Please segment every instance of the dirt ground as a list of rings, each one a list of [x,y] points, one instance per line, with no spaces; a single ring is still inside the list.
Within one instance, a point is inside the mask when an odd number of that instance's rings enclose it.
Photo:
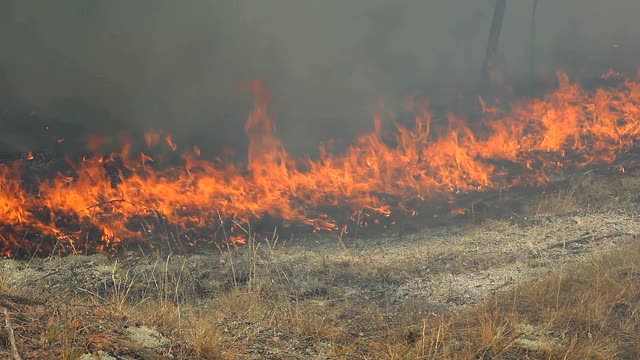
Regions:
[[[597,180],[585,177],[534,193],[508,195],[522,204],[519,208],[508,202],[499,216],[461,215],[437,225],[392,228],[384,233],[360,235],[312,234],[283,240],[275,235],[248,244],[189,255],[127,253],[116,256],[99,255],[0,260],[0,307],[8,310],[3,317],[16,334],[0,336],[0,358],[12,357],[12,340],[23,359],[43,357],[78,359],[231,358],[394,358],[379,352],[367,353],[364,338],[378,336],[384,339],[403,322],[462,313],[497,296],[552,274],[566,264],[584,262],[635,243],[640,233],[640,207],[636,203],[640,180],[631,175],[613,179]],[[184,339],[208,338],[186,333],[199,327],[196,314],[213,311],[212,322],[218,349],[208,349]],[[170,307],[180,321],[188,319],[186,325],[173,327],[170,320],[160,321],[158,311]],[[338,331],[324,322],[347,324]],[[536,346],[521,340],[519,347]],[[360,339],[350,344],[348,339]]]

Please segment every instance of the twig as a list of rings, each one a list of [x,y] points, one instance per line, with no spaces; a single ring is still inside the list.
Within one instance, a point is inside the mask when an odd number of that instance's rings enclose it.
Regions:
[[[567,245],[578,244],[588,244],[586,243],[594,242],[611,238],[626,236],[636,236],[637,234],[626,232],[612,232],[614,233],[605,234],[598,236],[588,235],[567,241],[565,241],[558,243],[551,244],[547,249],[562,248],[566,248]]]
[[[5,328],[6,328],[9,339],[12,357],[13,360],[22,360],[17,348],[16,343],[14,332],[11,322],[9,314],[7,308],[3,308],[3,312],[5,319]]]
[[[114,203],[118,202],[122,202],[127,203],[133,205],[133,204],[128,201],[124,199],[112,199],[114,200],[110,200],[98,203],[90,206],[85,209],[87,210],[92,209],[92,208],[100,206]]]

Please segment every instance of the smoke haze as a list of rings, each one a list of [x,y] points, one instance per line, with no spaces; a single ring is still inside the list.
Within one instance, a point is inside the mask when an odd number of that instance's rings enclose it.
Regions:
[[[166,0],[108,1],[67,0],[53,1],[3,0],[0,5],[0,148],[27,150],[38,145],[38,138],[27,130],[35,123],[22,119],[37,116],[42,127],[55,120],[74,130],[83,129],[87,133],[137,133],[149,129],[162,129],[175,135],[177,141],[215,149],[228,147],[241,150],[247,146],[242,127],[251,106],[250,94],[240,92],[237,85],[261,78],[273,94],[273,108],[281,139],[295,152],[311,152],[319,142],[332,137],[350,138],[371,128],[371,116],[380,101],[392,104],[413,91],[444,99],[455,96],[457,90],[474,87],[479,80],[495,0],[406,1],[362,0],[343,1],[259,0],[201,0],[179,1]],[[537,10],[537,76],[550,77],[557,70],[603,72],[610,66],[629,71],[639,60],[640,4],[637,0],[541,0]],[[528,52],[530,14],[533,0],[509,0],[499,46],[499,67],[509,82],[525,79],[529,67]]]

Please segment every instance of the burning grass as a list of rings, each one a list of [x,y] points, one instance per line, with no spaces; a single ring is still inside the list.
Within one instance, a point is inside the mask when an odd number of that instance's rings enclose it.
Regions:
[[[146,140],[153,155],[132,152],[132,144],[125,145],[120,152],[105,156],[99,153],[99,141],[91,144],[97,155],[68,161],[70,168],[51,178],[39,178],[25,185],[23,166],[34,158],[28,155],[24,161],[0,166],[0,252],[5,256],[30,257],[36,255],[107,252],[144,246],[148,249],[164,245],[173,249],[211,243],[223,239],[234,242],[247,242],[247,224],[266,219],[274,219],[284,227],[303,223],[311,230],[347,230],[379,224],[390,225],[404,217],[423,213],[439,202],[457,200],[460,194],[507,189],[517,185],[548,184],[552,175],[598,164],[611,164],[634,145],[640,136],[640,81],[617,78],[610,86],[587,90],[559,73],[559,87],[542,98],[522,99],[508,106],[492,107],[483,102],[483,115],[471,124],[450,114],[444,127],[435,126],[432,114],[424,102],[410,101],[408,107],[415,117],[414,127],[399,126],[391,136],[382,131],[382,114],[376,117],[374,131],[359,138],[342,154],[333,154],[326,148],[317,160],[293,159],[276,136],[276,127],[268,112],[268,96],[259,81],[248,86],[255,94],[255,107],[245,126],[249,139],[248,162],[245,167],[223,159],[211,162],[202,159],[198,147],[182,152],[182,167],[162,167],[162,159],[178,149],[170,137],[164,137],[165,151],[161,150],[160,134],[147,134]],[[451,210],[465,212],[455,203]]]
[[[402,233],[328,235],[318,234],[296,239],[278,239],[277,233],[259,242],[252,235],[246,245],[223,247],[217,252],[189,256],[127,253],[114,258],[103,255],[55,257],[0,261],[0,306],[7,309],[19,353],[23,359],[55,358],[90,359],[89,354],[127,358],[158,359],[171,357],[181,359],[288,358],[470,359],[475,358],[530,359],[636,358],[640,353],[638,312],[640,293],[638,286],[640,211],[637,204],[638,178],[632,175],[599,178],[590,173],[539,194],[510,193],[491,201],[504,204],[503,214],[457,215],[447,224]],[[11,354],[7,331],[0,332],[0,357]]]

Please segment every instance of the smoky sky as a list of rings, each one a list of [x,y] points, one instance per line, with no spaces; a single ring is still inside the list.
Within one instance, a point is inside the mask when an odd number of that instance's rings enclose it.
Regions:
[[[251,95],[240,90],[240,85],[256,79],[262,79],[273,96],[272,108],[281,138],[292,152],[306,153],[328,138],[351,138],[371,128],[371,117],[381,103],[392,104],[414,92],[445,99],[479,82],[495,0],[384,1],[380,0],[187,0],[183,1],[163,0],[60,0],[56,1],[4,0],[0,4],[0,105],[2,113],[0,143],[20,150],[37,146],[38,138],[16,124],[36,126],[22,118],[37,114],[41,127],[54,122],[90,133],[139,133],[150,128],[172,133],[180,143],[196,143],[202,147],[240,149],[247,145],[242,126],[251,107]],[[636,0],[539,0],[536,67],[538,77],[552,76],[556,70],[603,72],[609,67],[631,70],[640,56],[639,27],[640,2]],[[530,11],[534,0],[509,0],[499,47],[498,66],[508,81],[516,82],[527,76]]]

